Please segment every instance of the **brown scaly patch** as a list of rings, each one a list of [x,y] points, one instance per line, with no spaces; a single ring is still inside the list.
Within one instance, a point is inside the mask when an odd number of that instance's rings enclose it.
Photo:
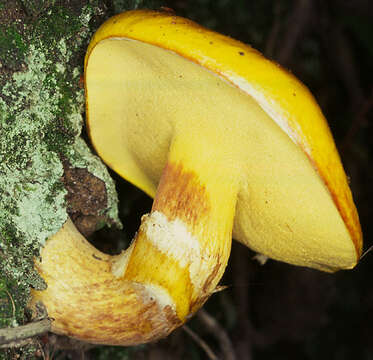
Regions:
[[[71,313],[66,309],[61,313],[57,311],[53,314],[55,319],[53,331],[59,333],[67,334],[81,340],[96,343],[101,343],[115,345],[132,345],[154,340],[167,336],[174,329],[182,324],[172,313],[172,309],[164,309],[161,311],[156,301],[142,302],[138,300],[141,298],[141,290],[137,289],[138,297],[133,297],[133,289],[128,288],[122,293],[123,297],[118,298],[110,295],[118,295],[116,294],[108,294],[109,299],[101,302],[99,299],[89,299],[89,296],[83,296],[84,298],[80,305],[85,315],[84,321],[79,313],[79,308],[73,307]],[[86,306],[92,307],[92,311],[87,311],[83,309]],[[128,302],[122,299],[133,299]],[[118,311],[110,311],[110,309],[115,309]],[[107,311],[102,311],[104,306]],[[123,308],[118,310],[118,306]],[[91,305],[87,305],[90,301]]]
[[[152,212],[158,210],[165,214],[171,221],[177,218],[193,227],[193,225],[198,223],[202,217],[207,216],[210,210],[210,202],[205,186],[201,184],[196,173],[184,170],[183,165],[177,164],[167,163],[158,187],[157,194],[153,204]]]
[[[170,324],[175,327],[175,328],[182,325],[182,323],[178,317],[176,316],[174,310],[171,308],[172,307],[168,305],[164,307],[163,311],[164,315]]]

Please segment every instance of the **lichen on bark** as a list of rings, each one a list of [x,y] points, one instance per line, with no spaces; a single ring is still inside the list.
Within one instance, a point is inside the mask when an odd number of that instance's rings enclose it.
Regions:
[[[27,321],[24,310],[27,302],[30,287],[41,289],[46,285],[33,268],[33,258],[38,256],[40,248],[48,237],[57,232],[67,218],[66,205],[66,190],[62,181],[63,171],[62,160],[67,160],[72,166],[85,168],[94,175],[104,181],[107,194],[107,207],[101,211],[108,223],[120,226],[117,214],[117,199],[114,184],[102,162],[93,155],[80,136],[84,106],[84,91],[81,85],[82,68],[84,53],[90,37],[98,22],[103,22],[104,6],[102,1],[53,1],[30,0],[13,2],[0,1],[0,195],[0,327],[16,326]]]

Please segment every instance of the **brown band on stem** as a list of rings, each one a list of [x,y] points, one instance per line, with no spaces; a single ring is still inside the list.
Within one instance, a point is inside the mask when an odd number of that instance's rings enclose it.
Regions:
[[[158,187],[158,191],[153,204],[152,211],[161,211],[171,220],[178,218],[193,228],[193,227],[199,223],[202,217],[208,216],[210,209],[210,203],[205,186],[201,184],[196,173],[192,171],[185,171],[182,164],[167,163]]]
[[[144,232],[144,226],[141,226],[136,239],[136,244],[133,250],[126,272],[125,278],[134,281],[158,286],[164,289],[175,302],[176,313],[183,322],[186,316],[192,312],[191,304],[199,301],[196,296],[195,284],[195,279],[192,279],[189,267],[193,264],[198,264],[203,261],[204,251],[202,244],[197,244],[201,249],[200,255],[190,258],[185,253],[185,259],[175,258],[171,248],[182,246],[179,241],[183,242],[182,234],[176,234],[165,247],[156,240],[146,237],[150,235]],[[181,164],[168,163],[164,169],[153,205],[152,214],[157,213],[163,214],[171,227],[174,221],[184,227],[189,236],[193,237],[197,231],[208,222],[211,206],[205,185],[202,185],[196,173],[192,171],[186,171]],[[161,224],[152,224],[145,227],[148,229],[153,227],[157,228]],[[146,223],[148,219],[144,216],[142,224]],[[149,258],[152,258],[152,266],[149,266]],[[205,299],[209,294],[202,294]],[[164,240],[159,239],[162,244]]]

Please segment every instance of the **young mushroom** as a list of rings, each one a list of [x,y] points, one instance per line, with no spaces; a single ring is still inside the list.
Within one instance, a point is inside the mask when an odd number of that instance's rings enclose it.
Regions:
[[[277,260],[330,272],[353,268],[361,255],[362,237],[358,217],[344,171],[327,124],[313,96],[295,77],[247,45],[204,28],[189,20],[166,13],[150,11],[129,11],[109,19],[99,28],[89,45],[85,62],[86,110],[89,136],[98,154],[113,170],[155,199],[150,214],[144,215],[138,232],[130,247],[118,256],[107,256],[90,245],[69,220],[58,233],[48,240],[36,265],[49,287],[43,291],[33,291],[32,306],[41,301],[53,320],[53,331],[94,343],[125,345],[139,344],[163,337],[192,317],[214,291],[226,267],[233,237],[255,251]]]

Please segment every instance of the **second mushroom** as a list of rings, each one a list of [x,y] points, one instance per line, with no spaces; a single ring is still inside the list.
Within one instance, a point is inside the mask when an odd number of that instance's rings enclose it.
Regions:
[[[155,199],[150,214],[144,215],[138,232],[130,247],[120,255],[109,256],[100,252],[87,242],[70,220],[46,243],[36,267],[48,286],[45,291],[33,291],[31,307],[42,301],[53,320],[53,331],[93,343],[131,345],[155,340],[165,336],[189,319],[204,303],[215,290],[228,262],[232,237],[259,253],[277,260],[330,272],[355,267],[361,253],[362,237],[358,217],[344,171],[327,124],[313,96],[295,77],[245,44],[206,29],[188,20],[166,13],[150,11],[129,11],[109,19],[95,34],[89,46],[85,61],[86,108],[88,130],[94,148],[107,165]]]

